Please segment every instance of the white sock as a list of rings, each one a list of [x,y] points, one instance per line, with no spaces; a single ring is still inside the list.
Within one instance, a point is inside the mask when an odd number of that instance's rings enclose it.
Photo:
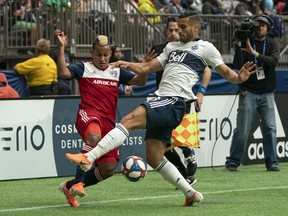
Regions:
[[[125,127],[119,123],[120,124],[117,124],[115,128],[110,131],[110,132],[106,134],[96,146],[96,147],[87,153],[87,159],[92,163],[97,159],[106,153],[119,146],[126,140],[129,135],[129,133]]]
[[[183,192],[186,197],[191,197],[195,192],[195,191],[188,183],[175,166],[164,157],[163,161],[160,164],[155,170],[160,173],[163,177],[165,179],[170,183]]]

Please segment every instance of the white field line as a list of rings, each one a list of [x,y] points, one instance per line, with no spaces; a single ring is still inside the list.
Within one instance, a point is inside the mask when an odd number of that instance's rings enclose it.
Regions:
[[[165,198],[174,197],[183,196],[183,194],[178,194],[180,195],[173,195],[159,196],[132,198],[119,199],[111,200],[100,201],[90,202],[86,202],[80,204],[82,205],[93,205],[98,203],[102,203],[121,202],[134,201],[152,199],[161,199]],[[275,187],[255,188],[247,189],[227,190],[210,192],[200,192],[205,195],[213,194],[217,194],[230,193],[237,192],[256,191],[264,190],[283,189],[288,189],[288,186],[277,186],[279,187]],[[35,210],[53,208],[57,208],[61,207],[70,206],[67,204],[63,205],[59,205],[45,206],[41,206],[22,208],[16,208],[4,209],[0,210],[0,214],[2,212],[6,212],[25,211],[31,211]]]

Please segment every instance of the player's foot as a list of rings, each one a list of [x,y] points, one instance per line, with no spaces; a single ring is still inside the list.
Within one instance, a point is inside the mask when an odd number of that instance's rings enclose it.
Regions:
[[[85,184],[81,182],[80,182],[76,184],[75,184],[70,188],[69,192],[70,194],[75,196],[76,197],[77,195],[81,197],[84,197],[86,194],[84,188]]]
[[[280,171],[279,167],[275,166],[268,168],[267,171],[275,172],[279,172]]]
[[[77,165],[79,165],[82,170],[87,171],[91,169],[92,165],[92,163],[87,159],[87,155],[79,153],[78,154],[74,154],[66,153],[65,155],[68,160]]]
[[[76,199],[75,196],[71,195],[69,192],[68,188],[66,186],[67,182],[64,182],[60,184],[59,189],[62,193],[63,192],[68,202],[71,207],[78,207],[79,205],[79,204]]]
[[[227,171],[229,171],[233,172],[237,171],[237,166],[228,164],[225,165]]]
[[[184,206],[192,206],[196,203],[198,203],[198,205],[200,205],[204,199],[203,195],[199,192],[196,191],[190,198],[186,198],[185,203],[184,201]]]
[[[193,176],[187,176],[186,181],[192,186],[197,183],[197,179]]]

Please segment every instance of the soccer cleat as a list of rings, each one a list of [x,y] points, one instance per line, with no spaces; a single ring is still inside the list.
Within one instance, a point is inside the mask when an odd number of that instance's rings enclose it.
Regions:
[[[87,159],[87,155],[79,153],[78,154],[74,154],[66,153],[65,155],[68,160],[75,164],[80,166],[80,167],[83,171],[87,171],[91,169],[92,165],[92,163]]]
[[[84,188],[85,184],[81,182],[80,182],[76,184],[75,184],[70,188],[69,193],[74,196],[76,197],[77,195],[81,197],[84,197],[86,194]]]
[[[76,199],[75,196],[71,195],[69,192],[68,188],[66,187],[67,183],[68,182],[64,182],[60,184],[59,189],[60,191],[64,193],[65,197],[66,197],[68,202],[71,207],[78,207],[79,205],[79,204]]]
[[[195,192],[190,198],[186,198],[186,199],[183,205],[186,206],[192,206],[196,203],[198,203],[198,205],[200,205],[204,199],[203,195],[199,192],[195,191]]]

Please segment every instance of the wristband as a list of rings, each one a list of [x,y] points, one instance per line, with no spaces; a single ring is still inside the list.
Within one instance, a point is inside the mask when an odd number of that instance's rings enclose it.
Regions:
[[[203,96],[206,92],[206,87],[202,85],[200,85],[198,91],[199,92],[203,94]]]

